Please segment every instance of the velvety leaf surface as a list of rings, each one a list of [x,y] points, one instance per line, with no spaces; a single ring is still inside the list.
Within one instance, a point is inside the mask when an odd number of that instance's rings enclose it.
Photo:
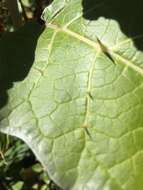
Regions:
[[[5,133],[16,136],[24,140],[31,148],[48,172],[51,178],[61,187],[66,190],[142,190],[143,178],[143,91],[143,53],[137,50],[132,40],[121,31],[120,26],[116,20],[100,17],[95,20],[86,19],[83,15],[83,5],[81,0],[56,0],[43,12],[43,17],[46,21],[46,28],[39,39],[36,51],[35,61],[26,79],[19,82],[15,82],[13,88],[8,90],[8,103],[0,110],[0,130]]]

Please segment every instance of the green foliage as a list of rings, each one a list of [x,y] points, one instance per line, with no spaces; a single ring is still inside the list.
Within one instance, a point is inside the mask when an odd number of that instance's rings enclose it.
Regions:
[[[0,131],[19,138],[26,142],[49,175],[61,188],[73,190],[135,190],[142,190],[143,172],[143,127],[143,95],[143,53],[137,49],[135,40],[128,37],[120,26],[122,24],[113,18],[106,18],[101,15],[94,18],[90,16],[96,13],[96,3],[94,2],[92,7],[88,7],[85,1],[77,0],[56,0],[43,12],[43,17],[46,23],[46,27],[44,31],[38,39],[35,56],[33,60],[28,58],[28,54],[24,53],[24,57],[20,61],[16,56],[15,63],[17,68],[18,61],[27,63],[27,59],[34,62],[22,77],[20,72],[16,72],[15,67],[11,78],[14,86],[3,88],[3,92],[7,89],[8,96],[4,104],[1,105],[0,116]],[[2,72],[0,75],[4,82],[12,75]],[[41,173],[41,169],[39,165],[35,165],[31,168],[36,173]],[[39,175],[48,184],[50,179],[43,173]],[[19,180],[14,186],[14,188],[21,188],[23,182]],[[29,46],[23,41],[22,47],[30,50],[31,39]],[[11,51],[7,52],[7,47],[2,55],[11,55]],[[3,58],[0,63],[5,67]],[[3,41],[0,47],[3,51]],[[42,189],[49,188],[43,185]],[[18,73],[19,77],[15,78]],[[13,43],[17,42],[17,38]],[[36,184],[33,188],[37,188]]]
[[[1,184],[4,189],[1,190],[52,190],[58,190],[56,186],[52,183],[48,176],[45,172],[43,168],[35,159],[32,153],[29,149],[28,146],[21,141],[14,138],[10,138],[10,142],[9,145],[3,154],[3,157],[0,157],[0,186],[1,188]]]
[[[35,2],[35,0],[22,0],[23,5],[27,7],[31,7]]]

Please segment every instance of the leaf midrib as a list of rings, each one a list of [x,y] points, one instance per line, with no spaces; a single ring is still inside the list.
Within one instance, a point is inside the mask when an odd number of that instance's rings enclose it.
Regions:
[[[48,29],[49,28],[50,28],[58,32],[62,32],[68,34],[68,35],[73,37],[95,49],[98,52],[103,52],[102,48],[98,42],[92,41],[92,40],[73,31],[65,27],[59,27],[59,26],[55,24],[51,24],[51,23],[46,25]],[[143,69],[135,64],[130,60],[128,60],[124,57],[120,55],[116,52],[112,51],[112,48],[110,48],[106,47],[106,50],[107,48],[109,54],[112,56],[114,57],[112,58],[118,59],[121,63],[125,65],[125,66],[130,68],[138,73],[143,76]]]

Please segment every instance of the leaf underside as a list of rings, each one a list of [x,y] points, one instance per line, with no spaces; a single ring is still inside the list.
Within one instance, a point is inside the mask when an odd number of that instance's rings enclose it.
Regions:
[[[35,61],[27,77],[22,82],[15,82],[13,88],[8,90],[9,101],[0,111],[0,131],[20,138],[26,142],[33,151],[48,172],[51,178],[61,187],[66,190],[142,190],[143,172],[143,95],[143,53],[137,50],[132,40],[123,34],[118,23],[112,19],[107,19],[100,17],[96,20],[89,20],[84,17],[82,13],[82,4],[80,0],[70,0],[66,1],[56,0],[45,10],[46,28],[40,37],[38,41],[36,52]]]

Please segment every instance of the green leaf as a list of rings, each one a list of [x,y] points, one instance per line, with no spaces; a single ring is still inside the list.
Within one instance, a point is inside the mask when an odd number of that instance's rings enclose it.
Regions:
[[[48,186],[47,188],[47,185],[43,185],[41,189],[42,190],[50,190]]]
[[[43,170],[43,169],[39,163],[36,163],[36,164],[32,166],[32,170],[37,173],[41,173]]]
[[[35,2],[35,0],[22,0],[23,5],[27,7],[31,7]]]
[[[8,90],[8,102],[2,108],[0,112],[0,128],[1,132],[16,136],[25,141],[33,151],[44,167],[48,172],[50,177],[63,189],[78,190],[142,190],[143,174],[143,106],[143,53],[136,48],[132,39],[128,38],[121,30],[119,24],[116,20],[100,17],[95,20],[86,19],[82,14],[83,8],[81,0],[55,0],[53,4],[44,11],[46,23],[46,28],[39,39],[36,50],[35,61],[27,77],[23,80],[15,82],[12,88]]]
[[[9,144],[9,142],[8,138],[9,140],[8,136],[0,133],[0,151],[1,153],[6,150]]]
[[[12,186],[12,190],[22,190],[22,188],[24,184],[22,181],[20,181],[18,182]]]

